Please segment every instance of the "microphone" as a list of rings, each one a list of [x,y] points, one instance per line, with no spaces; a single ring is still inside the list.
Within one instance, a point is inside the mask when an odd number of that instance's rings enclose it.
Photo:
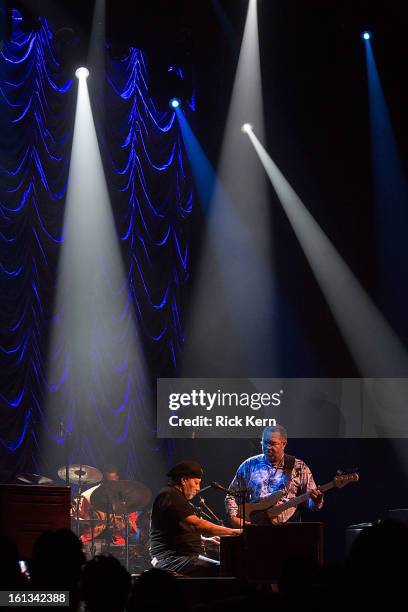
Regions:
[[[65,424],[61,421],[59,424],[59,437],[62,438],[64,437],[65,430],[64,425]]]
[[[196,494],[197,495],[198,495],[206,491],[211,488],[213,487],[210,485],[207,486],[199,490]]]
[[[211,482],[211,485],[210,485],[212,488],[220,490],[228,494],[232,493],[231,492],[230,490],[217,482]]]

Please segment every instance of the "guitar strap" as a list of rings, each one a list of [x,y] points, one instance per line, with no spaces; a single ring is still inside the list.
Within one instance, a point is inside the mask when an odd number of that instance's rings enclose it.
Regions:
[[[284,464],[283,469],[285,476],[285,486],[287,490],[289,485],[289,484],[292,479],[292,474],[296,459],[294,456],[285,454],[284,457]],[[300,511],[298,507],[294,514],[290,517],[288,522],[298,522],[301,520]]]
[[[296,458],[293,456],[288,454],[284,454],[284,463],[283,470],[287,479],[291,479],[293,469],[295,464]]]

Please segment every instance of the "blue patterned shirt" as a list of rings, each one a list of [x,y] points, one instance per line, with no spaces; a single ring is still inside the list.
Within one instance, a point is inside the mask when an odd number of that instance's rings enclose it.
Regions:
[[[229,488],[236,491],[242,488],[247,489],[246,502],[256,502],[280,490],[284,491],[284,496],[276,503],[281,504],[311,490],[316,488],[315,481],[309,468],[304,462],[296,458],[290,476],[284,471],[283,466],[275,466],[266,459],[263,453],[249,458],[240,465]],[[225,501],[228,516],[238,516],[238,506],[235,498],[228,494]],[[296,508],[290,508],[278,515],[277,523],[285,522],[296,513]],[[318,510],[323,506],[323,501],[317,505],[309,498],[306,504],[312,510]]]

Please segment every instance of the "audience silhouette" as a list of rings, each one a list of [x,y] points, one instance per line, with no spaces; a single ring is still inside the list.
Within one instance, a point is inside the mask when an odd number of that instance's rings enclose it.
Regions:
[[[356,604],[391,604],[404,597],[406,585],[406,556],[408,548],[408,526],[393,520],[385,520],[363,530],[355,540],[344,564],[318,566],[303,559],[293,559],[287,562],[278,585],[278,594],[268,585],[256,588],[245,585],[232,596],[220,600],[211,582],[194,582],[195,578],[181,579],[164,570],[151,569],[132,579],[123,565],[113,556],[98,556],[86,563],[81,541],[69,529],[43,533],[35,543],[27,574],[22,570],[16,545],[4,535],[0,537],[1,554],[0,561],[0,590],[57,590],[70,591],[70,610],[96,612],[146,612],[231,611],[243,606],[249,609],[279,606],[309,608],[312,602],[314,611],[326,608],[330,600],[345,605],[352,600]],[[195,597],[190,596],[195,589]]]

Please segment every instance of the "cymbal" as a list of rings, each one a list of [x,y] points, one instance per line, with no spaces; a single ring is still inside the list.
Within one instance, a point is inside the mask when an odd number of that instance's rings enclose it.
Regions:
[[[118,480],[116,481],[103,481],[100,485],[91,495],[90,502],[93,508],[102,512],[119,514],[130,513],[143,508],[150,502],[152,495],[150,489],[142,483],[134,481]]]
[[[25,484],[36,485],[50,485],[54,484],[54,481],[48,477],[37,474],[24,473],[16,476],[16,480]]]
[[[85,485],[96,484],[102,480],[102,473],[98,469],[91,466],[76,464],[68,466],[69,470],[68,469],[69,483],[72,484],[81,484]],[[58,469],[58,476],[64,481],[66,477],[66,466],[62,466],[62,467]]]

